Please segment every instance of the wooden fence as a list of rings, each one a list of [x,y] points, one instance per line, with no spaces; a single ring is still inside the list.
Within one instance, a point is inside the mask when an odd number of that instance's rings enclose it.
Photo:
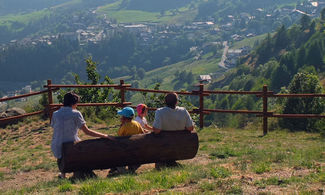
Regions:
[[[174,92],[180,95],[191,95],[199,97],[199,104],[198,109],[191,110],[188,112],[199,114],[199,120],[200,128],[204,128],[204,115],[208,115],[212,113],[221,113],[244,114],[254,114],[258,117],[262,117],[263,123],[263,135],[266,135],[268,131],[268,117],[287,118],[325,118],[325,115],[319,114],[277,114],[268,110],[268,98],[286,98],[299,97],[303,98],[318,97],[325,97],[325,94],[275,94],[271,91],[268,91],[267,85],[264,85],[262,91],[231,91],[209,90],[205,90],[203,84],[198,85],[199,90],[185,91],[172,91],[160,90],[144,89],[132,88],[130,84],[125,84],[124,80],[120,80],[120,84],[102,85],[64,85],[52,84],[51,80],[47,80],[47,85],[44,86],[47,90],[6,98],[0,99],[1,102],[47,93],[49,103],[46,109],[22,115],[0,119],[0,123],[10,120],[46,113],[51,117],[53,111],[63,105],[61,104],[55,104],[53,101],[53,92],[61,88],[113,88],[120,91],[120,102],[92,103],[79,103],[78,106],[107,106],[124,107],[133,104],[126,101],[125,94],[128,91],[143,92],[160,93],[164,94]],[[263,110],[236,110],[214,109],[204,109],[204,97],[213,94],[221,94],[244,95],[254,95],[262,99],[263,103]],[[148,108],[151,110],[155,110],[158,108]]]

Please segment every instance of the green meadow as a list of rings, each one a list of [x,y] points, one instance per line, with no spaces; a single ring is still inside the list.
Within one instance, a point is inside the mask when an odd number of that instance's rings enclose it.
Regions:
[[[7,194],[148,194],[283,194],[324,194],[325,174],[325,139],[316,133],[298,132],[294,133],[280,129],[269,132],[266,136],[262,136],[261,125],[257,124],[248,126],[244,129],[224,129],[213,126],[197,130],[199,138],[199,148],[198,153],[194,159],[179,161],[180,167],[156,170],[153,164],[142,165],[135,175],[125,174],[107,178],[107,170],[99,170],[95,171],[98,177],[84,180],[57,179],[58,172],[55,160],[50,151],[50,146],[52,131],[48,121],[43,121],[36,118],[31,118],[0,130],[0,181],[0,194]],[[108,124],[99,124],[89,123],[90,128],[116,136],[117,129],[113,121]],[[85,135],[81,134],[82,139],[88,139]]]

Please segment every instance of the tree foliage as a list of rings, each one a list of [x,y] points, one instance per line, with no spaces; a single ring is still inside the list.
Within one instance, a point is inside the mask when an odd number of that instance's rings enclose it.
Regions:
[[[86,103],[99,103],[116,102],[120,102],[119,94],[111,88],[77,88],[73,91],[81,97],[81,102]],[[75,73],[75,83],[78,85],[100,85],[113,84],[112,80],[107,76],[101,81],[101,77],[97,70],[97,63],[93,61],[91,57],[90,57],[85,60],[86,64],[86,70],[88,81],[81,81],[79,75]],[[97,107],[87,107],[83,109],[84,115],[91,118],[98,118],[102,120],[106,120],[115,116],[116,114],[116,108],[109,106],[105,107],[101,107],[95,106]],[[61,90],[58,99],[63,103],[63,97],[67,90]]]
[[[324,112],[325,107],[324,100],[319,97],[313,97],[309,98],[289,98],[285,101],[283,111],[284,114],[320,114]],[[312,74],[306,73],[297,73],[294,77],[290,83],[289,88],[288,86],[289,93],[296,94],[301,94],[312,93],[319,94],[323,92],[323,89],[320,84],[317,76]],[[280,121],[280,127],[287,128],[293,131],[297,131],[301,130],[313,132],[320,130],[315,125],[318,119],[311,119],[303,118],[299,119],[291,118],[285,118]]]

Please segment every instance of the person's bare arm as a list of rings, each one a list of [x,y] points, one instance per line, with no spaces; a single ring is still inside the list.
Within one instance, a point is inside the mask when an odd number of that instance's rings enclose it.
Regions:
[[[145,124],[145,129],[148,130],[153,131],[153,127],[147,124]]]
[[[192,127],[186,127],[186,130],[191,131],[193,131],[194,130],[194,126],[190,126]]]
[[[156,129],[158,128],[153,127],[153,132],[157,134],[159,134],[161,131],[161,129]]]
[[[90,136],[104,138],[111,138],[113,137],[108,135],[92,130],[89,129],[85,123],[80,129],[86,134]]]

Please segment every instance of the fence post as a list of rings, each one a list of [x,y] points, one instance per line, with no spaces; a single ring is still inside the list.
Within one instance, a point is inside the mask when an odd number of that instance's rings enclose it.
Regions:
[[[199,97],[200,95],[199,99],[200,107],[199,106],[200,116],[200,129],[202,129],[204,125],[204,112],[203,114],[204,106],[204,93],[203,95],[204,90],[204,86],[201,82],[199,86],[200,87],[199,92]]]
[[[125,97],[125,87],[123,86],[124,84],[124,80],[120,80],[120,89],[121,103],[122,107],[124,107]]]
[[[48,108],[47,106],[48,111],[47,112],[49,113],[47,113],[50,118],[50,122],[52,118],[52,113],[51,104],[53,104],[52,90],[51,85],[52,84],[51,80],[47,80],[48,92]]]
[[[267,94],[268,90],[267,85],[264,85],[263,88],[263,135],[266,135],[268,132],[268,118],[267,114],[268,110],[268,98]]]

